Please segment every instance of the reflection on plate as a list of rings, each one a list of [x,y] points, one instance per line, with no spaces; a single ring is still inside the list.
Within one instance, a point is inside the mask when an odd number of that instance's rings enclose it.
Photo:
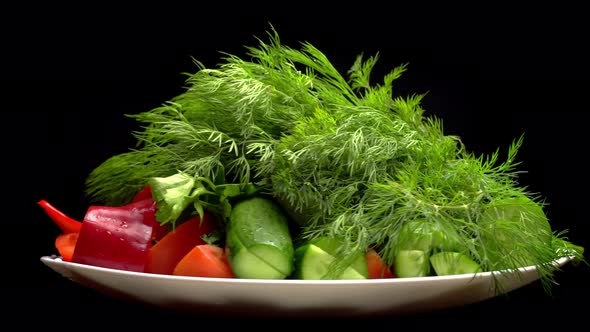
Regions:
[[[42,256],[41,261],[52,269],[70,280],[108,295],[169,309],[191,312],[208,312],[218,314],[279,315],[303,315],[307,316],[389,314],[413,313],[454,307],[471,304],[504,294],[531,283],[539,279],[539,274],[534,266],[515,271],[427,277],[365,280],[271,280],[204,278],[162,275],[123,271],[67,262],[56,256]],[[557,270],[572,259],[562,257],[553,264]]]

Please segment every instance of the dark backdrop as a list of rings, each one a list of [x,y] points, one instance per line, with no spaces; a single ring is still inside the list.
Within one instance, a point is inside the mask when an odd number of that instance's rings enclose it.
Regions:
[[[191,56],[212,68],[220,61],[221,51],[243,56],[246,46],[257,46],[257,36],[264,39],[271,24],[277,29],[283,44],[295,47],[302,41],[308,41],[324,52],[343,73],[360,53],[381,56],[375,71],[377,78],[402,63],[408,63],[408,70],[396,84],[397,94],[428,93],[422,105],[428,113],[442,118],[447,133],[460,136],[469,149],[482,154],[505,148],[524,132],[525,140],[519,156],[524,171],[520,182],[548,198],[548,214],[555,229],[568,229],[571,241],[588,247],[587,205],[587,110],[589,79],[586,26],[579,8],[532,7],[519,11],[512,7],[473,9],[465,7],[452,11],[405,9],[393,4],[387,8],[357,4],[349,7],[329,8],[331,15],[311,7],[289,7],[268,14],[259,10],[228,12],[225,3],[211,9],[154,10],[142,15],[144,7],[131,10],[91,8],[19,8],[4,12],[2,64],[3,125],[4,205],[8,213],[4,221],[7,264],[1,269],[9,281],[4,293],[9,294],[8,314],[26,311],[35,317],[109,324],[112,318],[140,327],[179,322],[197,328],[198,324],[239,321],[235,316],[218,319],[172,313],[128,304],[72,284],[42,264],[38,257],[54,253],[53,241],[58,231],[35,203],[45,198],[73,217],[82,218],[89,202],[83,195],[83,178],[108,156],[125,151],[134,143],[129,131],[137,128],[125,115],[154,108],[184,90],[184,73],[196,71]],[[587,266],[568,266],[556,276],[559,283],[548,297],[536,283],[514,292],[509,299],[495,299],[463,308],[408,317],[381,317],[373,319],[385,324],[412,323],[436,326],[467,327],[536,322],[542,326],[554,319],[566,325],[583,318],[589,294]],[[17,319],[23,325],[35,323],[37,319]]]

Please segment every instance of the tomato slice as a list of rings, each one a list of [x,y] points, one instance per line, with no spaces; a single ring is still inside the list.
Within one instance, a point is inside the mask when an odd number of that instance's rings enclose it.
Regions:
[[[78,232],[73,232],[71,233],[62,233],[57,236],[54,243],[57,250],[63,261],[70,262],[72,261],[72,258],[79,234]]]
[[[232,278],[236,278],[229,264],[223,248],[212,244],[204,244],[202,245],[197,245],[184,256],[177,264],[173,271],[173,275],[201,277]]]
[[[385,262],[375,249],[371,248],[366,252],[366,259],[369,273],[368,278],[373,279],[394,278],[395,276],[390,268]]]

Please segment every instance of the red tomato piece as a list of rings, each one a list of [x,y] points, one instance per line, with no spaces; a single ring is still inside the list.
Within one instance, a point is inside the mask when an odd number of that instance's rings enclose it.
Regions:
[[[368,278],[373,279],[394,278],[395,276],[391,269],[377,252],[377,251],[370,247],[366,254],[366,258],[369,274]]]
[[[223,248],[216,245],[208,244],[204,244],[202,245],[197,245],[184,256],[177,264],[173,271],[173,275],[203,277],[228,278],[236,278],[229,264]]]
[[[62,260],[67,262],[71,262],[73,254],[79,234],[77,231],[72,233],[63,233],[58,235],[55,240],[55,246],[59,254],[62,258]]]

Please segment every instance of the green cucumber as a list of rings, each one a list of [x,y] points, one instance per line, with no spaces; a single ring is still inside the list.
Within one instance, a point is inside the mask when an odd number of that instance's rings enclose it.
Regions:
[[[500,270],[514,268],[514,263],[518,261],[520,266],[526,266],[546,263],[547,257],[551,255],[553,235],[551,226],[541,204],[523,195],[517,197],[505,198],[492,202],[482,215],[479,221],[485,231],[480,236],[482,247],[486,249],[485,254],[491,263],[489,268],[493,270]],[[545,255],[539,255],[539,250],[531,250],[527,248],[547,248]],[[515,246],[515,241],[526,242],[527,246]],[[515,238],[514,234],[521,235]],[[510,254],[510,259],[505,258]]]
[[[330,265],[335,261],[335,257],[318,246],[312,243],[308,243],[298,247],[295,251],[295,272],[293,277],[296,279],[315,280],[325,279],[329,270]],[[332,279],[346,280],[349,279],[367,279],[367,275],[359,273],[356,269],[349,265],[338,277]],[[364,263],[366,267],[366,261]]]
[[[428,276],[430,273],[430,265],[428,252],[421,250],[400,250],[396,257],[394,261],[394,269],[396,276],[401,278],[414,277],[419,277]]]
[[[442,230],[440,225],[426,220],[416,220],[406,223],[402,228],[398,237],[398,247],[402,250],[421,250],[428,253],[434,248],[444,251],[453,251],[458,245],[458,241],[455,239],[450,237],[450,235],[455,235],[450,230],[444,231]]]
[[[226,247],[229,263],[236,277],[252,279],[284,279],[292,274],[294,267],[294,248],[289,228],[287,216],[273,200],[265,197],[257,196],[239,201],[233,205],[227,226],[226,239]]]
[[[398,277],[421,277],[431,275],[431,269],[430,256],[433,251],[449,251],[454,250],[459,247],[456,234],[451,230],[443,230],[439,224],[424,219],[409,222],[401,228],[398,238],[398,246],[399,250],[394,259],[394,269]]]
[[[480,265],[468,256],[465,254],[457,252],[438,252],[430,256],[430,263],[431,263],[435,273],[439,276],[461,274],[468,274],[481,272]]]
[[[318,247],[332,256],[336,257],[339,249],[343,246],[343,242],[335,238],[327,237],[320,237],[311,243]],[[353,269],[359,274],[365,278],[368,278],[368,268],[365,255],[360,253],[353,257],[350,266]]]

